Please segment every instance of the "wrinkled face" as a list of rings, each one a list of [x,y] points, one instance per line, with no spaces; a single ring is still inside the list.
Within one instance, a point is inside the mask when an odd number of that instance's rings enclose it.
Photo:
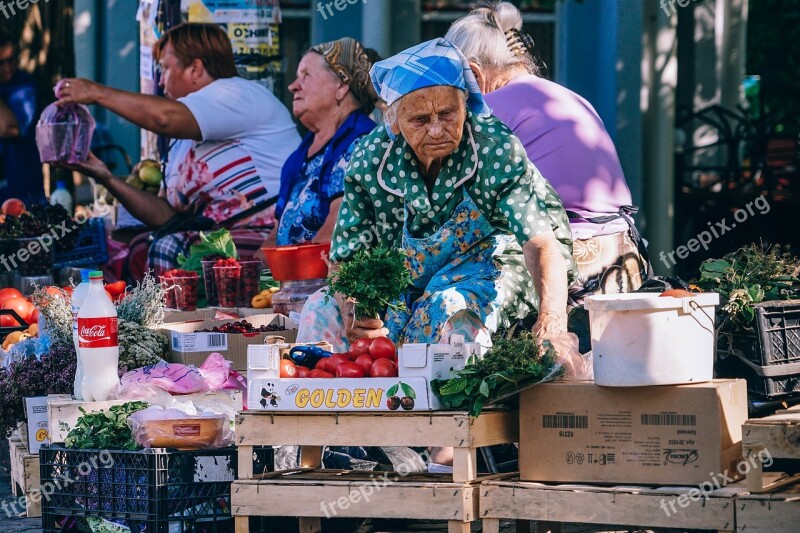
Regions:
[[[312,51],[304,56],[298,66],[297,79],[287,87],[293,94],[293,114],[303,122],[304,115],[307,120],[325,116],[326,112],[336,106],[336,92],[343,84],[336,74],[331,70],[323,56]]]
[[[7,45],[7,46],[0,48],[0,83],[6,83],[10,81],[16,71],[17,63],[17,59],[12,45]]]
[[[400,100],[397,112],[397,121],[392,132],[402,134],[421,162],[427,164],[434,160],[444,158],[456,150],[461,141],[466,115],[466,108],[462,91],[456,88],[447,86],[434,86],[409,93]]]
[[[174,52],[174,47],[168,42],[163,49],[159,63],[161,73],[160,86],[164,88],[165,95],[171,99],[176,99],[184,97],[193,92],[195,89],[192,84],[191,75],[191,66],[183,66]]]

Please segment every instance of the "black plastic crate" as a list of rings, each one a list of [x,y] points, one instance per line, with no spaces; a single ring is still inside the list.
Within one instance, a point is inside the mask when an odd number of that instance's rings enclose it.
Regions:
[[[89,266],[96,265],[104,265],[109,260],[104,218],[90,218],[81,229],[74,246],[67,250],[55,250],[53,265],[55,268]]]
[[[757,397],[770,399],[787,397],[789,395],[800,393],[800,372],[782,374],[775,371],[780,371],[782,367],[778,365],[759,366],[755,368],[744,361],[735,356],[731,356],[726,359],[718,361],[716,368],[716,377],[725,378],[742,378],[746,380],[748,393]],[[764,376],[765,373],[774,375]]]
[[[237,453],[235,447],[213,450],[182,450],[149,449],[138,451],[117,451],[68,449],[58,444],[42,447],[39,454],[42,489],[42,529],[46,532],[80,532],[82,517],[97,517],[124,523],[133,533],[216,532],[233,532],[233,520],[230,513],[230,490],[237,471]]]
[[[743,356],[754,364],[760,366],[777,365],[800,361],[800,300],[762,302],[754,306],[756,313],[755,324],[756,330],[752,332],[734,332],[721,335],[729,342],[733,351]],[[727,347],[722,345],[723,350]]]

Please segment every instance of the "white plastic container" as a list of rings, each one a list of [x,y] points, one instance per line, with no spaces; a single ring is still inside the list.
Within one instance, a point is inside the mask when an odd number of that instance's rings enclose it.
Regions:
[[[661,297],[657,294],[629,293],[592,296],[586,299],[585,306],[589,312],[595,381],[597,385],[622,387],[681,384],[708,381],[713,379],[715,306],[719,304],[719,294],[705,293],[686,298]]]
[[[71,307],[73,323],[72,324],[72,334],[73,340],[76,350],[76,354],[79,353],[78,328],[78,313],[89,289],[89,275],[91,271],[87,269],[81,269],[81,281],[74,290],[71,299]],[[73,394],[77,400],[83,400],[81,392],[82,370],[80,357],[78,357],[75,377],[74,382]]]
[[[103,287],[103,272],[93,271],[90,275],[90,287],[78,314],[78,357],[83,370],[81,382],[81,394],[84,401],[106,401],[110,394],[119,383],[118,372],[119,349],[118,340],[118,320],[116,308]]]
[[[56,188],[51,194],[50,199],[50,204],[53,205],[60,204],[71,216],[73,203],[71,195],[67,189],[65,183],[62,181],[57,181]]]

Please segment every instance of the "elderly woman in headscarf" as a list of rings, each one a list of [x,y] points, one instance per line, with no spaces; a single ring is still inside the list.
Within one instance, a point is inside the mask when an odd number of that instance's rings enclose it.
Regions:
[[[491,115],[465,58],[450,42],[440,38],[416,46],[373,66],[371,77],[381,99],[387,104],[386,123],[360,141],[345,177],[345,195],[333,235],[331,257],[334,272],[337,263],[349,260],[357,250],[378,246],[402,248],[414,281],[403,311],[389,310],[383,320],[354,316],[354,304],[338,295],[327,301],[317,292],[303,309],[298,340],[329,340],[340,352],[358,338],[372,338],[387,334],[396,341],[439,343],[455,332],[489,346],[492,332],[538,310],[534,331],[540,338],[570,338],[569,351],[574,355],[571,337],[566,334],[568,278],[574,267],[568,218],[557,195],[527,157],[523,146],[504,124]]]
[[[299,62],[296,79],[288,88],[293,94],[293,113],[309,131],[300,145],[287,160],[282,169],[279,197],[276,206],[276,218],[280,221],[264,245],[269,246],[298,244],[309,241],[326,242],[330,241],[343,193],[345,172],[357,141],[377,126],[369,117],[374,108],[377,97],[369,76],[369,71],[377,57],[376,52],[364,48],[356,39],[344,38],[312,47]]]

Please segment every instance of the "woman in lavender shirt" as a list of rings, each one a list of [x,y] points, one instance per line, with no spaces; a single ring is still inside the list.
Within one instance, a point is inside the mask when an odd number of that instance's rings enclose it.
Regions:
[[[577,279],[570,289],[570,306],[578,306],[586,296],[596,293],[630,292],[637,289],[650,270],[645,247],[630,215],[636,212],[613,142],[595,110],[585,99],[565,88],[538,76],[539,68],[532,54],[533,40],[521,31],[522,20],[519,10],[509,2],[499,2],[475,9],[452,25],[445,38],[460,48],[469,61],[493,114],[507,124],[523,143],[529,158],[551,183],[561,198],[569,216],[574,245],[574,255],[578,268]]]

